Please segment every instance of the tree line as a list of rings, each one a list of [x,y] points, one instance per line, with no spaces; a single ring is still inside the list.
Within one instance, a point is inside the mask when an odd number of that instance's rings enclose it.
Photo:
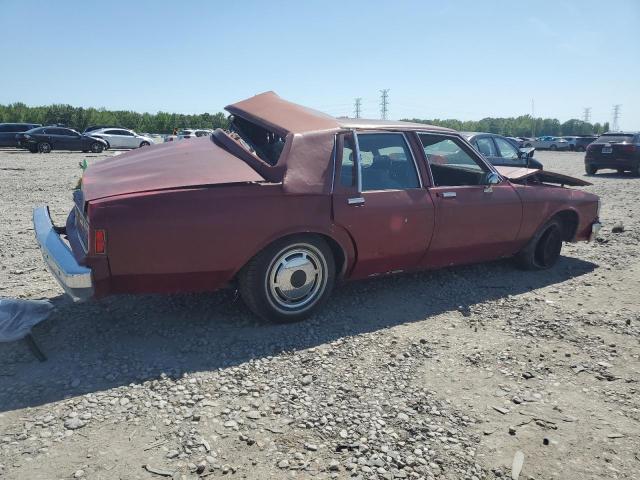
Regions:
[[[226,128],[229,124],[226,116],[223,112],[186,115],[159,111],[155,114],[121,110],[114,111],[101,108],[85,108],[62,104],[31,107],[19,102],[7,105],[0,105],[0,122],[16,122],[37,123],[45,125],[60,124],[82,131],[89,125],[116,125],[134,130],[138,132],[169,134],[176,128]],[[558,119],[544,118],[533,118],[529,114],[517,117],[501,118],[486,117],[478,121],[462,121],[455,119],[403,119],[409,121],[446,127],[461,131],[471,131],[495,133],[508,136],[579,135],[601,134],[609,130],[609,123],[589,123],[574,118],[562,123]]]
[[[228,127],[228,122],[226,116],[223,112],[186,115],[159,111],[155,114],[121,110],[115,111],[98,108],[85,108],[62,104],[31,107],[19,102],[7,105],[0,105],[0,123],[4,122],[15,123],[21,122],[48,125],[59,124],[82,131],[89,125],[115,125],[134,130],[138,132],[169,134],[176,128],[206,128],[211,129]]]
[[[412,122],[428,124],[450,128],[460,131],[481,132],[493,133],[515,137],[527,137],[551,135],[558,136],[601,134],[609,130],[609,122],[592,124],[578,119],[570,119],[562,124],[558,119],[544,118],[533,118],[530,114],[517,117],[501,118],[486,117],[478,121],[462,121],[454,119],[404,119]]]

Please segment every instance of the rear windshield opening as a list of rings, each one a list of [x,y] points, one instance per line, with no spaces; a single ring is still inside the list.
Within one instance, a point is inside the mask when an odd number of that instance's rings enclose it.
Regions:
[[[276,165],[279,159],[285,143],[285,139],[279,135],[267,129],[239,117],[233,117],[230,124],[230,128],[231,132],[236,133],[249,148],[254,153],[261,159],[271,165]]]

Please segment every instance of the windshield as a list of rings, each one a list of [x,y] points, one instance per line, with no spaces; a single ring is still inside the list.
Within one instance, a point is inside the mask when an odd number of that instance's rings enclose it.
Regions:
[[[634,136],[633,134],[606,134],[599,137],[596,141],[596,143],[616,143],[631,142]]]
[[[260,126],[239,117],[233,117],[230,126],[230,130],[232,137],[239,141],[246,148],[268,164],[273,166],[277,164],[285,143],[285,139],[279,135]]]

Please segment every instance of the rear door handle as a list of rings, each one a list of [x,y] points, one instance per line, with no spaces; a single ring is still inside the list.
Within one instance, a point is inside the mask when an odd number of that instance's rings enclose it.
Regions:
[[[437,195],[443,198],[455,198],[457,195],[457,193],[452,191],[447,191],[449,192],[438,192],[438,194]]]

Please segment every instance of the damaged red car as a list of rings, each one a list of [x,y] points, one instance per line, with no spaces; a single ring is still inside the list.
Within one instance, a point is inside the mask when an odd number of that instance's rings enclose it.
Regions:
[[[546,171],[525,168],[493,167],[456,131],[427,125],[402,122],[334,118],[282,99],[271,91],[228,106],[230,130],[217,130],[209,137],[157,145],[95,162],[83,173],[82,188],[74,192],[74,205],[64,227],[54,227],[47,206],[34,208],[35,233],[47,266],[68,294],[78,298],[130,293],[211,291],[233,285],[253,312],[272,321],[294,321],[306,318],[328,299],[336,282],[513,257],[525,269],[547,269],[557,262],[563,243],[591,239],[599,228],[599,197],[567,186],[589,185],[584,181]]]

